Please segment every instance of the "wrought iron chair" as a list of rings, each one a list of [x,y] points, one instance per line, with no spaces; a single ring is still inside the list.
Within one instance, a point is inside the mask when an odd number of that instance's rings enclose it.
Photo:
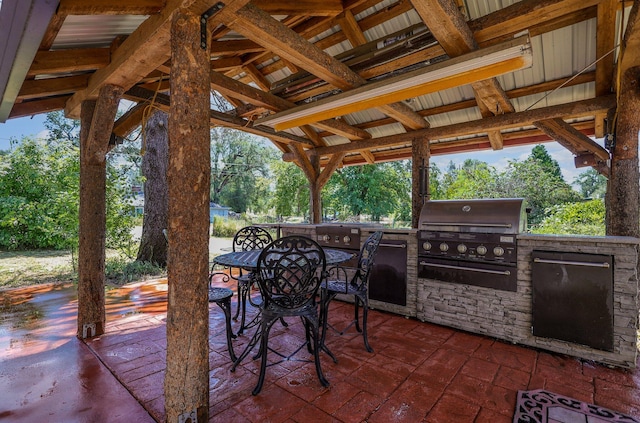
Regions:
[[[316,299],[322,278],[325,272],[326,264],[324,251],[314,240],[301,236],[289,236],[278,239],[264,249],[259,256],[256,277],[262,296],[262,302],[259,308],[259,326],[243,352],[234,363],[232,372],[260,341],[259,353],[255,356],[261,358],[260,372],[258,382],[252,393],[256,396],[261,390],[264,382],[267,364],[267,352],[272,351],[268,345],[271,328],[276,321],[286,317],[298,316],[302,319],[305,329],[306,342],[288,357],[277,352],[283,359],[288,360],[306,345],[309,351],[313,353],[317,375],[323,387],[329,384],[322,372],[319,356],[320,344],[320,323]]]
[[[232,244],[233,251],[246,251],[259,249],[263,249],[273,241],[272,237],[265,229],[255,226],[248,226],[239,230],[235,235]],[[245,323],[246,317],[246,307],[248,302],[255,306],[259,306],[251,302],[251,288],[254,282],[253,275],[250,271],[240,268],[239,273],[235,275],[230,271],[231,277],[237,281],[238,293],[238,306],[233,319],[237,321],[241,312],[241,323],[237,334],[242,334],[247,327]]]
[[[368,281],[380,241],[383,235],[383,231],[377,231],[370,235],[364,243],[360,251],[356,268],[337,266],[327,270],[328,276],[326,280],[322,282],[321,291],[321,314],[323,326],[321,343],[323,347],[328,327],[330,327],[342,335],[354,324],[358,332],[362,333],[365,347],[368,352],[374,352],[368,342],[367,323],[369,303],[368,298]],[[339,294],[354,296],[355,317],[343,330],[338,330],[329,325],[327,317],[330,302]],[[360,304],[363,308],[362,325],[360,327],[359,311]],[[336,363],[336,358],[328,349],[324,348]]]

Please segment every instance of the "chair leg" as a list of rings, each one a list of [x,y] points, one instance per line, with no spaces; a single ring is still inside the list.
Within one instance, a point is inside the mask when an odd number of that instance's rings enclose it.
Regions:
[[[322,386],[326,387],[330,385],[328,380],[324,376],[321,368],[320,357],[320,350],[322,347],[320,341],[320,330],[318,321],[314,322],[307,320],[306,325],[310,328],[307,330],[313,331],[312,338],[313,336],[313,346],[314,360],[317,374]]]
[[[355,295],[354,298],[354,319],[355,325],[357,332],[362,332],[362,329],[359,322],[359,308],[360,300],[359,296]]]
[[[236,338],[236,335],[233,333],[231,325],[231,298],[226,298],[215,303],[223,310],[225,315],[226,327],[226,332],[227,344],[230,357],[233,362],[237,360],[233,347],[232,342],[232,338]]]
[[[237,297],[238,295],[237,307],[235,315],[233,316],[233,320],[236,321],[238,320],[239,315],[241,307],[242,300],[241,293],[241,285],[239,281],[237,283]]]
[[[239,312],[241,307],[241,321],[240,328],[238,332],[239,334],[243,333],[246,326],[246,321],[245,323],[246,315],[246,308],[248,291],[247,287],[244,283],[238,288],[242,291],[239,300],[240,302],[238,306],[238,310]]]
[[[365,347],[368,352],[373,352],[373,350],[368,341],[367,327],[368,313],[368,300],[369,299],[366,298],[362,299],[363,307],[363,320],[362,327],[363,325],[362,331]]]
[[[326,333],[329,327],[328,320],[328,312],[330,301],[334,297],[323,291],[321,294],[320,305],[319,325],[320,337],[320,348],[326,352],[332,359],[334,363],[338,363],[337,357],[333,354],[329,348],[325,345]]]
[[[261,361],[259,377],[258,382],[256,386],[252,392],[252,395],[257,395],[261,391],[265,378],[267,363],[268,341],[269,334],[272,326],[275,321],[271,320],[268,322],[263,321],[260,328],[261,336],[259,352]]]

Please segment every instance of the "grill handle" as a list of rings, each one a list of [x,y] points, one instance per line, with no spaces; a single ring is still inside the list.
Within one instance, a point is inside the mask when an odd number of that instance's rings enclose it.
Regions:
[[[478,223],[458,222],[460,223],[452,222],[424,222],[420,225],[425,226],[454,226],[477,227],[487,227],[508,228],[512,228],[513,225],[509,223]]]
[[[432,267],[444,268],[458,270],[466,270],[475,272],[502,275],[508,276],[511,275],[511,272],[507,270],[503,271],[498,271],[485,269],[481,269],[463,266],[456,266],[450,265],[438,264],[428,263],[423,261],[418,264],[422,265]]]
[[[394,244],[382,243],[378,245],[380,246],[378,247],[395,248],[400,248],[404,249],[407,248],[406,244]]]
[[[572,261],[556,260],[548,259],[534,258],[534,262],[538,263],[553,264],[576,266],[594,267],[601,268],[608,268],[610,267],[609,263],[605,262],[601,263],[588,262]]]

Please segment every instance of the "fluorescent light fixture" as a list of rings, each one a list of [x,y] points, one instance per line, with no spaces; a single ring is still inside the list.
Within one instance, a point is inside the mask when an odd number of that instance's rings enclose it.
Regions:
[[[476,51],[402,75],[364,85],[322,100],[289,109],[258,120],[254,123],[268,125],[279,131],[328,119],[367,109],[397,102],[446,89],[487,79],[531,66],[532,62],[532,54],[528,34],[487,48]]]

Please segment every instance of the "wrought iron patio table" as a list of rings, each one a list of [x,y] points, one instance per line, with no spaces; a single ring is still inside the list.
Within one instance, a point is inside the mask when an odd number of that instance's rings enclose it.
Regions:
[[[257,270],[258,259],[262,250],[256,250],[231,252],[217,256],[212,260],[215,264],[227,267],[240,267],[252,271]],[[323,248],[324,253],[327,266],[343,263],[353,258],[353,254],[342,250],[327,248]],[[323,344],[320,348],[326,352],[336,361],[335,357],[327,347]],[[258,321],[248,323],[247,328],[255,325]],[[326,316],[321,316],[321,319],[326,318]],[[237,364],[239,362],[232,360]]]
[[[214,258],[213,260],[216,264],[227,267],[239,267],[251,270],[256,270],[257,266],[258,258],[262,250],[253,250],[249,251],[244,251],[232,252],[220,255]],[[327,266],[342,263],[352,258],[353,254],[345,251],[328,248],[324,248],[325,257]]]

